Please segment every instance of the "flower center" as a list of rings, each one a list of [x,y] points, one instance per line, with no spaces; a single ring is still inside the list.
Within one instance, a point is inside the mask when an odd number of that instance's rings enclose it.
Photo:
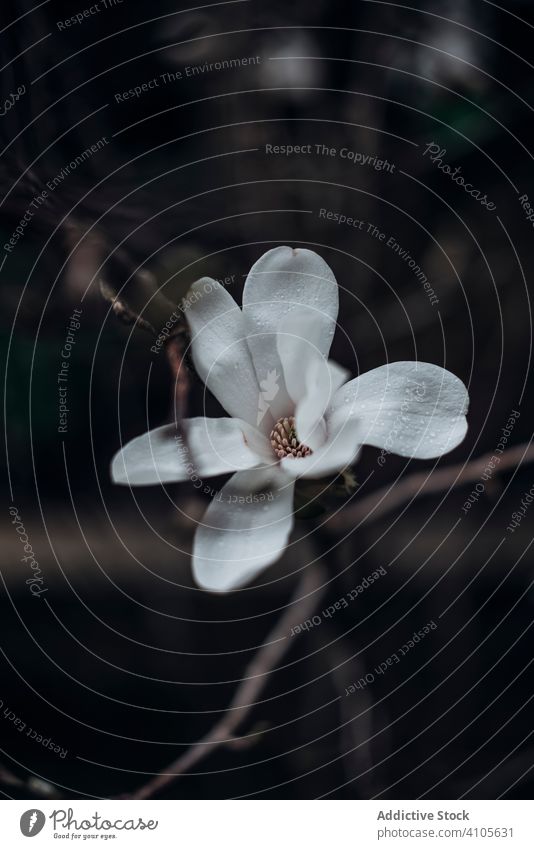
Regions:
[[[296,433],[294,416],[280,418],[276,423],[270,434],[270,441],[276,456],[280,459],[287,457],[305,457],[313,453],[310,448],[299,441]]]

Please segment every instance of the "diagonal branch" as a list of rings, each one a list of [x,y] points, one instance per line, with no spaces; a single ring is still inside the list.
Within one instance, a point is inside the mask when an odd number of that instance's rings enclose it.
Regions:
[[[301,623],[311,616],[324,592],[324,574],[321,568],[315,565],[306,569],[285,612],[266,637],[262,645],[245,669],[242,680],[227,710],[222,717],[206,734],[203,738],[188,749],[164,770],[156,775],[131,795],[121,798],[147,799],[162,791],[179,776],[187,772],[217,749],[233,742],[235,732],[251,712],[259,697],[269,680],[269,676],[293,643],[289,636],[292,627]]]
[[[184,774],[219,748],[233,743],[235,732],[251,712],[268,681],[271,673],[292,644],[288,637],[293,626],[301,623],[311,616],[324,592],[323,570],[317,565],[306,569],[285,612],[268,635],[259,650],[245,669],[242,681],[222,718],[196,743],[189,748],[163,771],[157,774],[131,795],[122,798],[147,799],[162,791],[179,776]],[[384,487],[333,517],[326,523],[326,529],[333,532],[352,527],[357,522],[381,517],[410,500],[479,481],[494,455],[490,453],[466,464],[458,464],[429,473],[425,472],[413,474],[393,486]],[[526,443],[510,449],[500,456],[500,461],[494,470],[496,474],[534,461],[534,445]],[[177,350],[175,364],[179,371],[180,354]]]
[[[396,483],[381,488],[330,518],[325,527],[332,532],[352,528],[356,523],[381,518],[396,508],[416,498],[456,488],[479,481],[495,454],[491,452],[467,464],[457,464],[430,472],[421,472],[410,475]],[[520,465],[534,462],[534,445],[530,443],[523,443],[508,450],[498,457],[500,461],[492,471],[495,476]]]

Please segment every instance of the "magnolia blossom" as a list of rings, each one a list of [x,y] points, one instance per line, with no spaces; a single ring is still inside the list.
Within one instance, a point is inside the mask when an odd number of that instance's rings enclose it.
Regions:
[[[338,287],[331,269],[315,252],[279,246],[263,255],[252,268],[245,283],[242,310],[222,285],[206,277],[194,283],[184,307],[191,332],[192,357],[199,376],[229,415],[218,418],[195,417],[181,422],[182,442],[174,425],[162,426],[132,440],[116,454],[111,467],[114,482],[134,486],[186,481],[194,472],[196,480],[227,473],[234,474],[212,500],[195,535],[193,550],[193,573],[200,587],[221,592],[232,590],[254,579],[263,569],[277,560],[287,545],[294,521],[293,498],[297,478],[322,478],[339,473],[355,461],[364,443],[410,458],[431,459],[455,448],[465,436],[468,397],[465,386],[456,376],[436,365],[418,362],[391,362],[349,381],[349,373],[328,358],[338,314]]]

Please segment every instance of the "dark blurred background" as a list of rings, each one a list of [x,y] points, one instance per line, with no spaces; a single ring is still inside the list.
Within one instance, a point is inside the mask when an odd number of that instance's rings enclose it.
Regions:
[[[525,443],[532,435],[531,321],[532,227],[518,198],[534,195],[532,139],[533,3],[448,0],[401,5],[378,2],[227,2],[192,11],[168,1],[108,3],[70,27],[57,25],[90,6],[51,0],[34,8],[25,0],[2,3],[1,244],[5,246],[36,198],[48,191],[12,250],[2,249],[0,322],[6,412],[0,635],[0,787],[5,797],[52,791],[65,798],[128,794],[206,733],[229,704],[245,668],[291,597],[302,569],[323,551],[329,584],[317,610],[333,603],[381,566],[387,573],[347,608],[293,641],[240,731],[247,739],[219,750],[165,791],[169,797],[393,798],[532,797],[532,516],[527,513],[514,534],[506,529],[534,481],[529,465],[493,476],[467,513],[461,510],[474,484],[422,499],[343,535],[308,534],[314,524],[302,521],[284,558],[253,586],[221,598],[200,591],[191,583],[190,550],[195,524],[206,505],[190,485],[130,490],[111,486],[108,463],[122,442],[172,417],[173,377],[164,353],[153,354],[151,333],[123,321],[101,293],[101,281],[133,314],[155,325],[200,275],[233,279],[229,289],[239,302],[245,274],[265,249],[284,243],[314,248],[330,263],[341,286],[340,326],[331,355],[355,374],[395,360],[420,359],[444,365],[470,386],[469,436],[439,467],[495,451],[512,412],[518,411],[507,445]],[[367,448],[356,471],[362,486],[354,498],[435,464],[405,461]],[[31,597],[20,544],[7,510],[16,505],[44,576],[46,595]],[[68,363],[68,430],[58,433],[58,377],[70,316],[81,309]],[[423,154],[431,142],[444,151],[442,158],[497,207],[489,211]],[[430,620],[440,623],[434,632],[383,676],[374,670]],[[396,240],[425,273],[437,299],[433,304],[408,262],[368,232],[369,223]],[[380,170],[340,156],[343,148],[390,163]],[[311,154],[267,154],[265,145],[311,145]],[[193,377],[188,413],[201,414],[204,388]],[[323,218],[321,208],[362,220],[362,230]],[[29,727],[69,752],[64,757],[28,736]],[[348,697],[344,689],[367,674],[375,680]],[[71,168],[69,164],[103,138],[102,147]],[[321,144],[337,149],[334,156],[315,154]],[[68,170],[51,192],[46,183]],[[140,96],[120,96],[147,83]]]

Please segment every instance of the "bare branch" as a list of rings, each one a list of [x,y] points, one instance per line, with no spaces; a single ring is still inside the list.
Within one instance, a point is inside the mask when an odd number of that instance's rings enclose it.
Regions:
[[[165,350],[174,380],[174,406],[175,420],[179,427],[181,422],[187,414],[187,406],[188,394],[190,385],[189,372],[184,360],[184,347],[183,336],[177,335],[170,338],[165,345]]]
[[[467,464],[459,464],[430,472],[421,472],[410,475],[394,484],[383,487],[330,518],[325,525],[326,529],[332,532],[352,528],[357,522],[375,520],[382,517],[396,508],[416,498],[460,487],[478,481],[494,456],[493,451]],[[500,462],[492,472],[496,475],[520,465],[534,462],[534,444],[524,443],[507,450],[500,457]]]
[[[284,613],[265,639],[262,645],[244,671],[243,678],[227,710],[222,717],[204,737],[168,766],[166,770],[159,773],[132,795],[121,798],[145,799],[150,798],[164,789],[180,775],[184,774],[218,748],[235,742],[235,732],[252,710],[269,679],[270,674],[293,643],[289,635],[292,627],[304,621],[311,616],[324,592],[324,574],[321,568],[316,565],[305,569],[295,592]]]
[[[323,594],[324,571],[318,566],[305,570],[302,578],[288,607],[245,670],[242,682],[224,715],[202,739],[192,746],[187,751],[130,796],[121,798],[147,799],[163,790],[179,776],[184,774],[218,748],[235,743],[237,729],[250,713],[267,682],[269,674],[273,671],[292,643],[287,637],[293,626],[309,618]],[[348,528],[358,521],[378,518],[412,499],[454,488],[478,481],[494,455],[490,453],[467,464],[459,464],[430,473],[424,472],[412,474],[394,486],[384,487],[329,520],[325,527],[331,531]],[[495,474],[534,461],[534,445],[525,443],[510,449],[501,456]]]

